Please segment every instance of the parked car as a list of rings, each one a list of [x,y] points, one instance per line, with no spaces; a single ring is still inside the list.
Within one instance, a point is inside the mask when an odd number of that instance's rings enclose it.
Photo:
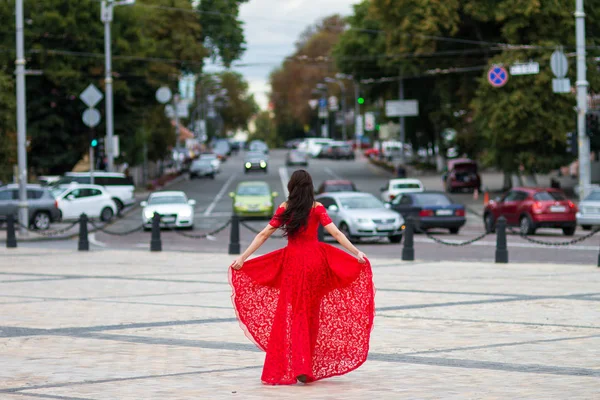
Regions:
[[[252,217],[271,218],[275,210],[273,199],[278,196],[278,192],[272,192],[268,183],[263,181],[245,181],[239,183],[235,191],[229,194],[233,201],[233,212],[240,217]]]
[[[196,204],[196,200],[189,200],[184,192],[180,191],[159,191],[151,194],[146,201],[141,202],[142,212],[142,222],[145,230],[150,230],[152,226],[152,220],[156,212],[161,216],[160,225],[163,227],[184,228],[193,229],[194,225],[194,208]]]
[[[269,149],[268,145],[264,142],[260,140],[254,140],[250,142],[248,149],[249,152],[268,154],[269,153]]]
[[[207,153],[201,153],[199,159],[202,160],[210,160],[211,163],[216,173],[220,173],[221,171],[221,162],[217,155],[213,153],[209,152]]]
[[[348,180],[324,180],[317,190],[317,194],[336,192],[358,192],[357,188],[352,181]]]
[[[403,217],[396,212],[385,207],[383,203],[371,194],[358,192],[341,192],[337,193],[328,193],[316,196],[316,200],[323,204],[332,220],[347,237],[350,241],[371,237],[388,237],[392,243],[400,243],[402,239],[404,221]]]
[[[443,178],[445,185],[446,191],[452,193],[459,190],[467,189],[472,191],[481,189],[481,179],[478,171],[478,167],[477,163],[469,159],[456,159],[448,161],[447,171],[444,175]]]
[[[406,193],[422,192],[426,189],[423,184],[420,180],[414,179],[390,179],[386,185],[380,189],[381,193],[381,197],[382,201],[386,202],[390,202],[400,195]]]
[[[306,152],[312,157],[317,157],[320,153],[323,146],[330,144],[334,140],[327,138],[306,138],[298,145],[298,149]]]
[[[295,149],[290,151],[289,151],[286,156],[286,165],[289,166],[297,165],[308,166],[308,162],[309,158],[308,154],[302,151]]]
[[[600,190],[595,190],[584,199],[579,205],[579,211],[576,215],[578,225],[579,225],[585,230],[591,230],[595,226],[600,226]]]
[[[244,158],[244,170],[246,174],[252,171],[260,171],[266,174],[268,171],[268,157],[265,153],[259,152],[247,152]]]
[[[298,146],[303,140],[304,139],[293,139],[285,142],[285,147],[288,149],[296,149]]]
[[[129,177],[122,173],[113,173],[98,171],[93,173],[95,185],[103,186],[110,195],[116,204],[118,214],[124,207],[135,204],[135,186],[133,180]],[[51,186],[65,188],[74,182],[84,184],[91,184],[91,174],[88,172],[68,172]]]
[[[232,151],[232,150],[231,146],[227,140],[222,139],[214,142],[212,148],[213,146],[213,153],[222,161],[226,161],[229,156],[231,155]]]
[[[518,187],[511,190],[502,196],[489,202],[484,211],[484,225],[487,232],[494,232],[497,221],[501,216],[505,217],[509,226],[518,226],[522,235],[533,235],[538,228],[555,228],[562,229],[565,235],[571,236],[575,233],[577,221],[576,217],[577,211],[576,205],[565,197],[563,192],[557,189],[549,188],[530,188]]]
[[[394,198],[391,204],[392,209],[400,213],[406,219],[410,217],[415,218],[416,222],[416,226],[418,230],[426,230],[436,228],[448,229],[453,234],[458,234],[461,227],[465,225],[466,221],[465,206],[453,202],[448,196],[441,192],[429,191],[403,193]]]
[[[193,179],[197,177],[208,177],[214,180],[216,172],[214,167],[212,161],[208,159],[197,159],[192,162],[190,169],[190,179]]]
[[[112,196],[103,186],[97,185],[72,183],[69,187],[55,187],[52,191],[57,203],[61,216],[61,220],[67,221],[72,220],[77,220],[82,214],[86,214],[89,219],[100,219],[101,221],[108,222],[117,214],[118,208]]]
[[[60,220],[60,212],[56,200],[49,190],[39,185],[28,184],[26,187],[27,193],[29,224],[30,227],[37,230],[45,230],[49,229],[51,223]],[[13,215],[16,221],[18,216],[19,188],[18,184],[10,184],[0,188],[0,221],[4,221],[8,215]]]
[[[364,156],[368,158],[375,158],[379,157],[380,153],[380,150],[375,148],[369,148],[363,152]]]
[[[369,149],[371,146],[371,140],[367,136],[363,136],[357,141],[352,141],[352,145],[354,150],[358,149],[356,148],[363,149]]]

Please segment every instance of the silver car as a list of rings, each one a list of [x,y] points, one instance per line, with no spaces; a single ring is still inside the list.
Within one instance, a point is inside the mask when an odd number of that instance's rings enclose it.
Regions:
[[[600,190],[595,190],[579,204],[579,211],[576,216],[577,220],[577,224],[581,226],[585,230],[590,230],[594,226],[600,226]]]
[[[61,216],[55,199],[48,189],[44,188],[39,185],[27,184],[27,198],[30,218],[29,225],[36,230],[47,230],[52,222],[57,222]],[[11,184],[0,188],[0,225],[10,213],[16,218],[18,214],[18,206],[19,202],[18,191],[18,185]]]
[[[356,240],[361,238],[378,237],[388,237],[392,243],[400,243],[402,239],[404,220],[400,214],[387,208],[381,201],[371,194],[358,192],[336,192],[334,193],[327,193],[317,196],[316,200],[323,204],[328,211],[329,215],[333,221],[346,236],[351,240]]]

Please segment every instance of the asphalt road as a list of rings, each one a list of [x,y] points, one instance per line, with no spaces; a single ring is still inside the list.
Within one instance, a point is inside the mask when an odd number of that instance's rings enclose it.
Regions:
[[[206,239],[189,238],[182,235],[194,236],[213,231],[224,225],[231,215],[232,201],[228,195],[239,182],[247,180],[263,180],[269,183],[272,190],[279,193],[275,204],[283,203],[286,193],[285,185],[294,168],[285,166],[283,150],[273,150],[270,155],[268,174],[257,172],[245,174],[243,168],[243,157],[240,153],[222,164],[222,172],[213,180],[208,179],[182,180],[170,186],[168,190],[184,190],[190,199],[196,200],[195,230],[182,232],[162,231],[163,250],[202,252],[226,252],[229,244],[229,228]],[[509,235],[509,259],[515,262],[544,262],[580,264],[596,264],[599,250],[597,239],[592,238],[576,245],[557,247],[544,246],[528,242],[517,235]],[[325,179],[351,179],[359,190],[371,193],[379,197],[380,189],[390,177],[388,173],[368,163],[366,159],[361,157],[354,161],[311,160],[308,170],[313,178],[316,187]],[[448,246],[435,243],[424,235],[415,235],[415,255],[417,259],[441,261],[494,261],[496,236],[491,235],[476,243],[466,246]],[[481,234],[484,228],[479,214],[483,209],[483,198],[475,200],[472,194],[452,194],[455,200],[466,205],[470,211],[467,216],[467,224],[457,236],[441,231],[435,234],[438,238],[452,242],[466,241]],[[149,249],[150,232],[137,232],[124,236],[118,236],[101,233],[91,235],[92,249]],[[392,245],[386,239],[376,240],[362,240],[357,246],[371,258],[396,258],[401,255],[402,245]],[[141,209],[135,208],[108,228],[112,232],[125,232],[141,225]],[[562,232],[555,230],[540,230],[535,238],[542,241],[558,242],[573,239],[562,236]],[[22,246],[65,248],[77,247],[73,240],[47,242],[21,243]],[[482,180],[492,190],[498,190],[503,181],[500,174],[485,174]],[[439,176],[420,176],[427,189],[442,190],[442,183]],[[272,238],[258,252],[270,251],[285,245],[285,240]],[[254,233],[240,226],[242,250],[251,242]],[[249,222],[256,230],[261,229],[268,221]],[[575,238],[583,236],[584,231],[577,231]]]

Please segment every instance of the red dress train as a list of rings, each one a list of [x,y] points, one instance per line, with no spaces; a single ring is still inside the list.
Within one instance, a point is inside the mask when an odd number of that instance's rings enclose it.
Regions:
[[[347,373],[359,367],[367,358],[374,315],[374,290],[371,267],[368,261],[361,265],[356,258],[341,250],[317,240],[317,230],[319,223],[325,226],[331,222],[324,207],[320,205],[311,210],[307,228],[289,239],[286,247],[247,261],[240,270],[230,269],[229,276],[233,291],[232,300],[241,325],[247,335],[266,355],[261,381],[271,385],[296,383],[298,375],[306,375],[308,382]],[[269,224],[275,227],[282,225],[276,217],[285,210],[280,207]]]

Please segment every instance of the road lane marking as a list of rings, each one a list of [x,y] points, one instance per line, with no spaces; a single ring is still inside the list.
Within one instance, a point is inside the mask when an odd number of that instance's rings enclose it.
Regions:
[[[279,173],[284,193],[286,200],[289,195],[288,188],[287,190],[287,185],[289,180],[289,176],[287,168],[283,166],[279,168]]]
[[[92,234],[88,234],[88,242],[96,246],[106,248],[107,246],[106,244],[97,240],[96,239],[95,233],[90,233]]]
[[[340,180],[344,179],[343,178],[328,167],[327,167],[323,169],[325,170],[324,171],[330,175],[334,178]]]
[[[210,216],[213,210],[224,195],[232,181],[234,180],[237,174],[233,173],[231,176],[226,182],[218,193],[214,200],[213,201],[205,211],[203,214],[205,216]]]

